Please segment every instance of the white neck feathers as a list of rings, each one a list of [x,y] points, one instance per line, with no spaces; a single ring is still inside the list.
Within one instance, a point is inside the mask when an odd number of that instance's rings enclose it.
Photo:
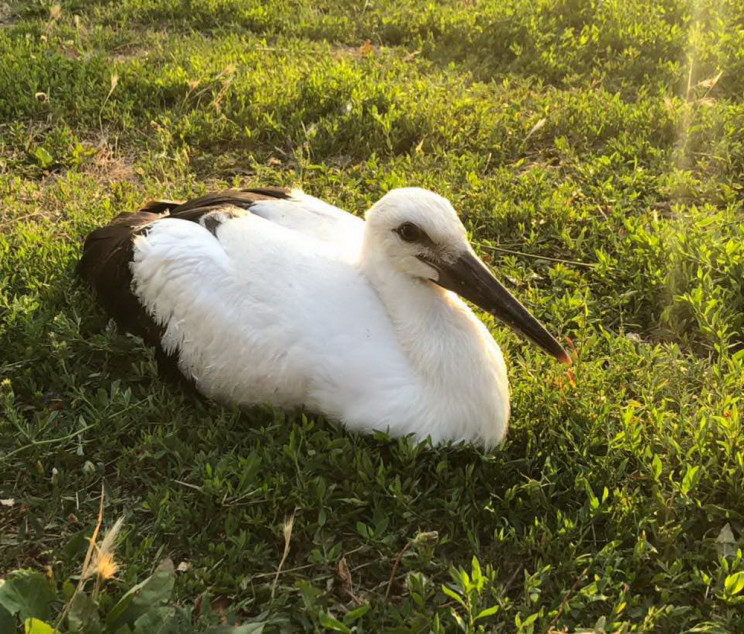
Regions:
[[[437,433],[436,426],[439,422],[455,441],[458,427],[464,435],[480,437],[486,445],[497,444],[505,436],[509,412],[509,396],[505,365],[500,350],[485,327],[465,304],[452,293],[431,282],[413,277],[395,269],[382,251],[365,239],[361,255],[361,269],[378,294],[393,324],[400,345],[427,394],[426,402],[436,405],[437,411],[446,412],[450,419],[439,421],[431,420],[433,439]],[[482,427],[473,435],[471,427]]]

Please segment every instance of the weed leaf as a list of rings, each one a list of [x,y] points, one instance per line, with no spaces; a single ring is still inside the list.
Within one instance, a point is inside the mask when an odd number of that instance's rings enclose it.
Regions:
[[[159,570],[144,581],[130,589],[110,611],[106,620],[107,629],[113,631],[126,624],[132,624],[144,614],[153,608],[157,608],[169,599],[175,582],[175,575],[172,562],[166,560]]]
[[[88,595],[83,592],[77,592],[72,600],[68,617],[68,624],[71,634],[98,634],[101,630],[101,625],[97,605]]]
[[[59,634],[59,631],[44,621],[34,618],[29,618],[24,621],[24,630],[25,634]]]
[[[23,571],[14,572],[6,581],[0,580],[0,605],[12,615],[19,614],[23,620],[34,618],[48,620],[50,612],[49,608],[50,604],[55,598],[44,575],[39,572]]]

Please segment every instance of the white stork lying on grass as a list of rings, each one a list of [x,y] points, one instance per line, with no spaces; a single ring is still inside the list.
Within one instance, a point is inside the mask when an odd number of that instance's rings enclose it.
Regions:
[[[506,432],[509,414],[509,391],[503,355],[488,331],[456,293],[500,319],[562,361],[571,362],[565,350],[495,278],[472,250],[463,227],[449,201],[425,189],[409,188],[390,191],[367,212],[366,221],[301,192],[278,189],[226,190],[184,203],[152,202],[136,213],[124,213],[87,237],[79,270],[119,325],[157,348],[160,362],[168,362],[208,397],[244,405],[268,403],[281,407],[303,406],[360,431],[382,430],[441,441],[473,441],[489,447],[501,442]]]

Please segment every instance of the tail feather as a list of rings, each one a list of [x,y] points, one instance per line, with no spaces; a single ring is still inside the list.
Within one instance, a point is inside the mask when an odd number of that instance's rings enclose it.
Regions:
[[[95,290],[100,302],[121,328],[140,336],[150,345],[158,345],[163,330],[155,324],[139,302],[132,289],[132,273],[130,267],[133,255],[133,241],[136,235],[169,211],[164,203],[150,203],[136,214],[127,212],[118,215],[110,224],[96,230],[87,236],[78,268],[79,275]]]

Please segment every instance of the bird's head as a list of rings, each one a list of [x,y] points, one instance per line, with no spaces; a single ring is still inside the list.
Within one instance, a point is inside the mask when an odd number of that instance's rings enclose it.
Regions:
[[[367,235],[375,249],[381,251],[396,270],[409,276],[433,283],[454,292],[490,313],[561,361],[570,364],[570,357],[562,347],[527,309],[501,284],[474,252],[468,240],[465,228],[448,200],[430,191],[419,188],[403,188],[390,191],[367,212]]]

